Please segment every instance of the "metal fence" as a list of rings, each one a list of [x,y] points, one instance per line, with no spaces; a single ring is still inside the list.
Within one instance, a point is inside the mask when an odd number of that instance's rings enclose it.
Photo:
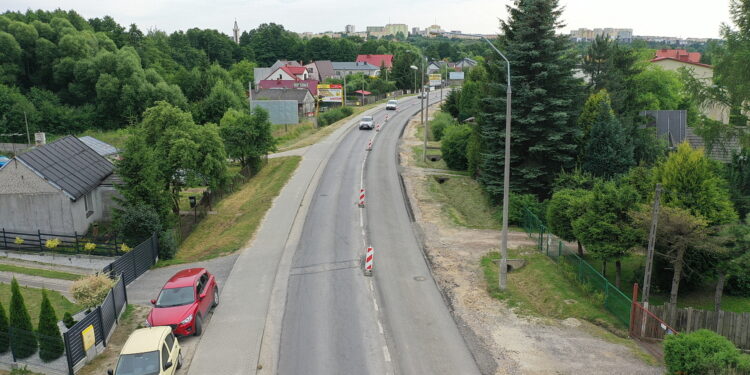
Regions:
[[[597,271],[591,265],[581,258],[560,239],[548,231],[546,227],[539,218],[526,208],[522,228],[532,237],[536,237],[538,249],[560,265],[563,271],[573,276],[588,293],[594,294],[604,307],[627,326],[630,324],[632,300]]]
[[[117,279],[117,283],[112,288],[102,303],[90,312],[80,321],[71,327],[63,334],[66,351],[68,374],[72,375],[83,367],[87,361],[87,349],[91,352],[91,348],[85,348],[83,334],[88,329],[93,329],[94,339],[93,345],[96,355],[105,348],[110,337],[116,327],[118,320],[127,305],[127,295],[126,286],[148,270],[158,260],[158,238],[156,232],[152,236],[106,267],[102,271]]]
[[[61,254],[79,254],[109,256],[116,256],[122,254],[121,245],[115,235],[111,241],[100,241],[89,236],[80,235],[75,231],[73,235],[65,234],[60,234],[44,233],[39,230],[35,233],[19,232],[6,230],[5,228],[0,228],[0,249],[18,251],[37,252]],[[52,247],[47,246],[50,241],[58,240],[60,242],[56,246]]]

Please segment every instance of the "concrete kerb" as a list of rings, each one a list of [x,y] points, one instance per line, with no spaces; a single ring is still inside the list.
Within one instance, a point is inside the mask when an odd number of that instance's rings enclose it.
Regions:
[[[306,187],[288,237],[278,266],[266,316],[266,322],[263,332],[257,366],[257,374],[275,374],[278,366],[278,351],[280,347],[281,329],[286,301],[286,294],[293,256],[297,249],[309,208],[319,181],[326,166],[337,146],[347,134],[355,129],[358,122],[358,116],[323,140],[310,147],[319,147],[328,146],[325,155],[316,168],[315,172]],[[362,113],[361,115],[368,115],[381,109],[383,104]]]

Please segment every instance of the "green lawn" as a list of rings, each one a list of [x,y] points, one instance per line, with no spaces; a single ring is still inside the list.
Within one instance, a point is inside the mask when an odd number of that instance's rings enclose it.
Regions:
[[[35,326],[38,322],[39,313],[41,302],[41,289],[32,288],[21,286],[21,293],[24,298],[25,304]],[[51,303],[57,315],[58,319],[62,319],[65,312],[74,314],[82,310],[83,308],[73,303],[57,292],[48,290],[47,293]],[[10,284],[0,283],[0,298],[7,315],[11,297],[11,291]]]
[[[236,192],[224,198],[213,207],[216,214],[208,215],[182,243],[174,259],[161,262],[157,266],[162,266],[204,260],[231,253],[239,249],[253,236],[266,212],[270,208],[273,201],[296,169],[301,159],[299,156],[269,159],[267,165]]]
[[[83,277],[83,275],[64,272],[52,270],[41,269],[37,268],[31,268],[5,264],[0,264],[0,271],[24,274],[56,279],[69,280],[73,281]]]
[[[441,203],[443,213],[452,220],[454,224],[470,228],[481,229],[501,229],[501,225],[495,217],[499,209],[491,206],[485,193],[477,181],[465,176],[449,177],[441,184],[433,177],[428,178],[428,191],[433,199]]]
[[[119,149],[123,149],[126,141],[130,134],[126,129],[108,130],[107,131],[90,129],[76,136],[80,137],[85,136],[90,136],[100,140],[109,144]]]
[[[423,150],[423,146],[412,146],[412,155],[416,166],[423,168],[439,169],[449,171],[456,174],[469,174],[464,171],[456,171],[450,170],[444,160],[441,159],[433,162],[428,157],[432,155],[441,156],[442,154],[439,149],[427,149],[427,158],[424,162],[422,158]]]
[[[610,329],[624,336],[627,327],[601,305],[599,301],[581,288],[580,284],[567,278],[555,262],[532,247],[509,250],[509,257],[526,259],[527,263],[524,267],[508,274],[508,288],[506,292],[500,291],[498,284],[498,267],[493,261],[500,258],[498,252],[492,252],[482,258],[482,265],[489,292],[495,298],[506,300],[512,306],[517,306],[523,313],[557,319],[575,318],[585,320]]]

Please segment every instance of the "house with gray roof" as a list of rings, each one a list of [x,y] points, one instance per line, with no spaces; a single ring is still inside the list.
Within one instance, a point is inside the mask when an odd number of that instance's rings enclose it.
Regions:
[[[274,101],[279,100],[295,100],[298,104],[298,111],[300,117],[312,115],[315,110],[315,100],[309,90],[304,88],[299,89],[289,88],[275,88],[271,89],[259,89],[253,91],[253,100],[270,100]]]
[[[40,231],[44,233],[64,234],[85,233],[93,222],[110,220],[116,192],[115,185],[118,180],[114,174],[114,165],[102,155],[74,136],[67,136],[49,144],[40,146],[15,157],[0,169],[0,227],[7,231],[28,232]]]
[[[98,154],[107,158],[114,158],[119,154],[119,150],[115,147],[107,143],[93,137],[89,136],[85,136],[77,138],[81,141],[98,153]]]
[[[373,77],[379,75],[380,68],[374,65],[368,63],[362,62],[331,62],[335,76],[341,78],[347,75],[355,74],[360,73]]]

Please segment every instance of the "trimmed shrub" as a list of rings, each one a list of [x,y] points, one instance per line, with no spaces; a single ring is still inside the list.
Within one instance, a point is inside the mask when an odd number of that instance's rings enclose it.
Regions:
[[[149,205],[140,203],[130,206],[124,207],[117,217],[115,225],[119,237],[131,248],[136,246],[150,237],[152,233],[162,231],[162,226],[159,216],[155,209]]]
[[[14,277],[11,283],[10,319],[9,324],[12,329],[10,333],[10,343],[12,351],[17,358],[26,358],[37,352],[37,343],[36,336],[33,329],[30,316],[27,309],[17,281]]]
[[[9,325],[6,313],[4,307],[0,302],[0,353],[4,353],[8,351],[9,347]]]
[[[318,127],[326,126],[334,123],[341,119],[345,118],[353,114],[353,109],[350,107],[338,107],[324,112],[318,116]]]
[[[114,281],[104,274],[98,273],[96,274],[90,275],[75,281],[71,287],[71,293],[75,300],[83,307],[87,309],[91,309],[101,304],[114,284]]]
[[[724,373],[734,370],[739,371],[740,374],[744,372],[739,366],[745,366],[746,359],[740,356],[740,352],[729,340],[719,334],[703,329],[690,333],[667,336],[664,342],[665,363],[669,373],[698,374],[715,374]]]
[[[77,323],[77,322],[70,313],[66,311],[64,314],[63,318],[63,322],[66,327],[66,328],[70,329],[71,327]]]
[[[512,224],[519,225],[523,223],[526,214],[524,209],[527,209],[541,220],[545,220],[546,216],[546,204],[543,202],[539,202],[537,198],[534,194],[519,194],[512,192],[510,193],[509,212],[509,223]]]
[[[46,362],[52,361],[62,356],[64,349],[64,343],[58,326],[58,322],[55,311],[50,302],[47,295],[46,290],[43,289],[38,326],[39,342],[39,355],[42,360]]]
[[[442,112],[438,112],[430,123],[430,130],[432,137],[434,141],[440,141],[442,138],[446,129],[451,126],[457,125],[457,123],[448,113]]]
[[[174,231],[170,230],[160,232],[159,237],[159,258],[162,260],[167,260],[173,258],[177,251],[177,241],[175,237]]]
[[[442,156],[445,161],[447,166],[451,169],[458,170],[466,170],[468,166],[467,151],[467,146],[471,133],[471,128],[467,125],[454,125],[446,128],[445,133],[442,138],[441,148]]]

